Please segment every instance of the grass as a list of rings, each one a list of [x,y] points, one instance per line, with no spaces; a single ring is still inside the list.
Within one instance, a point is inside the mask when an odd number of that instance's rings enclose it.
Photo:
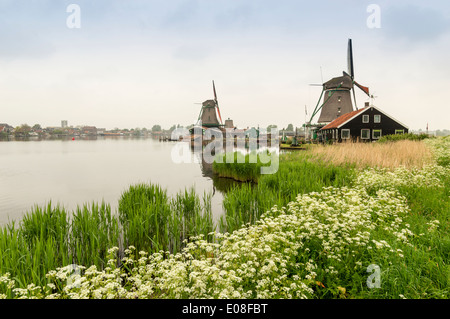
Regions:
[[[392,142],[396,141],[405,140],[418,141],[422,140],[427,139],[429,138],[428,134],[423,133],[419,134],[407,133],[403,133],[405,134],[395,134],[382,136],[378,141],[378,143]]]
[[[123,193],[119,202],[119,219],[124,231],[124,244],[127,246],[133,245],[138,251],[141,250],[155,252],[161,250],[175,252],[180,251],[183,246],[183,242],[191,236],[201,234],[207,235],[214,230],[210,201],[210,195],[205,194],[203,203],[193,189],[178,193],[174,198],[170,199],[167,194],[167,192],[158,185],[138,184],[140,185],[131,186],[128,191]]]
[[[202,234],[206,237],[215,230],[212,218],[210,194],[204,194],[202,201],[192,188],[179,193],[173,198],[169,198],[166,191],[158,185],[150,184],[133,185],[123,193],[119,202],[119,215],[113,214],[109,205],[92,203],[79,207],[71,213],[58,205],[53,207],[51,203],[44,207],[37,206],[25,215],[18,225],[13,222],[0,228],[0,274],[9,273],[22,289],[31,283],[44,286],[47,282],[46,274],[53,269],[69,265],[94,265],[100,269],[107,267],[108,251],[111,247],[121,247],[119,254],[123,255],[123,247],[134,246],[140,250],[155,252],[162,250],[175,253],[180,251],[191,236]]]
[[[70,250],[72,253],[74,264],[82,265],[93,264],[101,268],[105,267],[105,262],[107,255],[107,250],[112,246],[120,246],[120,225],[115,215],[111,211],[110,206],[104,203],[100,205],[93,203],[89,206],[85,204],[82,208],[78,207],[72,218],[70,228],[70,232],[68,236],[70,240]]]
[[[220,221],[219,225],[221,231],[233,231],[248,223],[252,224],[258,220],[260,216],[268,210],[274,205],[281,207],[294,200],[298,194],[302,194],[310,192],[319,191],[326,186],[341,186],[350,185],[354,176],[351,166],[347,165],[343,165],[339,166],[331,164],[327,164],[322,161],[315,158],[304,152],[297,152],[293,153],[285,153],[280,155],[280,163],[278,171],[274,174],[262,175],[258,174],[257,183],[245,183],[236,186],[229,190],[224,197],[223,205],[225,212]],[[222,172],[227,170],[227,168],[233,164],[222,164],[213,166],[214,171],[219,168]],[[254,167],[260,167],[260,163],[254,164]],[[233,169],[233,174],[239,170]],[[250,167],[251,163],[244,163]],[[242,164],[234,164],[237,166]]]
[[[119,229],[117,221],[111,213],[109,205],[104,204],[100,205],[94,204],[80,208],[73,214],[69,214],[64,208],[49,204],[42,208],[37,206],[30,212],[25,214],[17,228],[14,222],[0,230],[0,265],[1,273],[9,273],[24,287],[30,283],[41,285],[46,283],[45,275],[52,269],[72,264],[84,265],[89,264],[96,265],[101,268],[105,265],[107,248],[119,245]]]

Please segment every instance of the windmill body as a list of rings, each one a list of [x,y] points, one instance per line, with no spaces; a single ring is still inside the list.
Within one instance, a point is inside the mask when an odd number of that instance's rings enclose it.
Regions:
[[[219,108],[217,96],[214,81],[213,83],[214,100],[207,100],[202,103],[202,107],[198,119],[197,124],[207,128],[220,128],[224,126],[222,122],[221,116]]]
[[[352,94],[356,110],[357,108],[356,103],[355,86],[362,90],[365,94],[369,95],[369,89],[361,85],[354,80],[354,70],[353,61],[352,42],[349,38],[347,56],[348,64],[348,73],[344,71],[342,76],[333,78],[322,85],[323,89],[321,97],[311,118],[310,123],[313,117],[317,114],[320,109],[321,112],[318,121],[319,125],[327,124],[333,121],[342,115],[354,111],[354,108],[352,100]],[[322,97],[323,95],[323,101],[320,107],[318,107]]]
[[[200,116],[201,124],[202,126],[210,128],[213,127],[220,127],[221,125],[217,117],[216,108],[216,104],[214,100],[208,100],[202,103],[202,105],[201,118]]]
[[[323,84],[323,88],[324,92],[322,109],[318,121],[320,123],[328,123],[334,120],[343,114],[348,113],[353,111],[353,106],[351,96],[351,90],[353,86],[353,81],[351,77],[344,72],[343,76],[334,78],[328,81]]]

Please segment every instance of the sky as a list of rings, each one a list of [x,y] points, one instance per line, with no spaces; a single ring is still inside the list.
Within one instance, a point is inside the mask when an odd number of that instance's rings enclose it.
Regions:
[[[71,125],[92,125],[103,128],[151,128],[156,123],[166,128],[176,124],[186,126],[196,122],[202,102],[214,98],[211,81],[215,82],[222,119],[232,118],[238,128],[276,124],[281,129],[289,124],[300,127],[311,115],[320,97],[321,87],[309,85],[322,83],[347,71],[347,41],[352,38],[356,82],[370,88],[374,105],[412,129],[450,129],[450,109],[447,97],[450,83],[450,5],[448,1],[388,1],[334,0],[312,1],[286,0],[77,0],[64,1],[43,0],[0,0],[0,122],[16,126],[23,124],[49,126],[60,126],[63,119]],[[357,107],[371,100],[357,89]],[[80,10],[67,10],[70,4],[76,4]]]

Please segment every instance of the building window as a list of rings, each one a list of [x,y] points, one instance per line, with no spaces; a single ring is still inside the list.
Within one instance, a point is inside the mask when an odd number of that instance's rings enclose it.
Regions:
[[[380,123],[381,121],[381,115],[374,115],[374,123]]]
[[[361,132],[361,139],[370,139],[370,129],[362,129]]]
[[[395,132],[395,134],[404,134],[404,130],[402,130],[396,129]]]
[[[381,129],[374,129],[373,132],[373,139],[378,139],[380,138],[382,134],[380,133],[382,133]]]
[[[362,115],[362,122],[365,123],[369,123],[369,115]]]
[[[350,129],[342,129],[341,132],[341,138],[344,139],[349,139],[350,137]]]

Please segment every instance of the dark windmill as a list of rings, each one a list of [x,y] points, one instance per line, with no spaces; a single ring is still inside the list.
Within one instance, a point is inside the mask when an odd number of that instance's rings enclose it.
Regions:
[[[211,128],[216,127],[214,128],[219,128],[224,126],[222,122],[221,116],[219,108],[217,96],[214,81],[213,83],[214,100],[207,100],[202,103],[202,107],[197,121],[197,125],[200,125],[204,127]],[[215,113],[217,109],[217,114]],[[217,117],[218,114],[219,120]],[[220,118],[220,123],[219,121]]]
[[[369,88],[358,84],[354,79],[353,53],[352,50],[352,40],[349,38],[348,45],[347,59],[348,69],[348,73],[344,71],[342,76],[333,78],[330,80],[322,84],[323,89],[318,102],[314,110],[309,123],[310,124],[314,116],[321,110],[318,122],[319,125],[323,125],[331,122],[342,115],[354,111],[351,95],[353,95],[356,111],[357,109],[356,98],[354,86],[356,86],[369,96]],[[319,103],[323,101],[321,105]]]

